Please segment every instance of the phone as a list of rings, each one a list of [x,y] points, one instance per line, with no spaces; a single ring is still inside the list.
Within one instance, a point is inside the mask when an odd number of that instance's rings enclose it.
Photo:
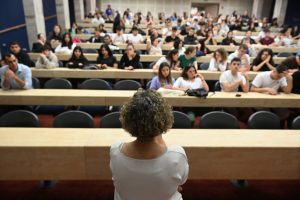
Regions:
[[[234,96],[239,97],[243,96],[242,95],[238,93]]]

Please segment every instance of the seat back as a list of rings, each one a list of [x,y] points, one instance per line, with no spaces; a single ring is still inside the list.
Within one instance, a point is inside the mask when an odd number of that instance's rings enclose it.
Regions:
[[[300,129],[300,116],[296,117],[292,122],[291,127],[293,129]]]
[[[86,89],[101,90],[111,90],[112,88],[108,82],[104,80],[100,79],[90,79],[86,80],[80,84],[80,88],[82,89]]]
[[[217,81],[214,85],[214,91],[221,91],[222,89],[221,90],[221,85],[219,81]]]
[[[178,111],[173,111],[174,118],[174,122],[172,128],[178,128],[180,129],[191,128],[192,123],[189,117],[185,113]]]
[[[293,56],[293,54],[288,52],[281,52],[279,53],[278,53],[277,57],[288,57]]]
[[[32,77],[32,86],[35,90],[36,89],[40,88],[40,82],[38,78],[34,77]]]
[[[120,118],[120,112],[111,112],[113,113],[109,113],[102,117],[100,125],[100,128],[122,128],[122,125],[119,118]]]
[[[96,49],[88,48],[84,48],[82,49],[83,53],[87,53],[96,54],[98,53],[98,50]]]
[[[39,119],[37,115],[29,111],[25,110],[16,110],[14,111],[8,112],[1,116],[0,121],[0,126],[3,127],[39,127]]]
[[[209,63],[204,63],[200,64],[200,70],[208,70],[209,67]]]
[[[280,119],[278,116],[271,112],[267,111],[259,111],[254,113],[249,117],[248,122],[248,128],[253,129],[280,129]]]
[[[232,115],[228,113],[220,111],[215,111],[207,113],[201,117],[200,128],[211,129],[239,129],[239,125],[238,121],[235,116]]]
[[[62,78],[55,78],[51,79],[47,81],[46,82],[44,86],[44,88],[49,89],[72,89],[72,85],[70,81],[66,79]]]
[[[141,84],[139,82],[132,80],[120,80],[122,81],[117,81],[119,82],[115,83],[114,88],[116,90],[136,90],[140,88],[141,88]]]
[[[93,128],[94,126],[93,120],[92,116],[85,112],[76,110],[71,110],[73,111],[67,111],[60,114],[55,117],[53,123],[53,127],[58,128]]]

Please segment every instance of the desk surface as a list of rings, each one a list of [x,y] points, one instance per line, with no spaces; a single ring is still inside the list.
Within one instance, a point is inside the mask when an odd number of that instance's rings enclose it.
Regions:
[[[122,105],[132,97],[135,91],[102,90],[84,90],[72,89],[68,90],[52,89],[33,89],[29,90],[18,90],[0,91],[0,105],[114,105],[112,106]],[[241,93],[242,97],[236,97],[236,93],[217,92],[215,93],[209,93],[207,99],[187,96],[180,96],[176,97],[172,96],[164,96],[172,106],[185,107],[268,107],[266,108],[273,107],[299,108],[300,95],[296,94],[280,94],[275,96],[266,94],[250,92],[248,93]]]
[[[133,139],[121,129],[79,129],[57,128],[0,128],[0,180],[97,180],[102,179],[111,180],[111,174],[109,168],[109,149],[111,145],[117,141],[132,141]],[[300,132],[297,130],[249,130],[245,129],[237,130],[220,130],[194,129],[184,130],[173,129],[163,136],[167,145],[176,144],[183,146],[186,152],[190,166],[189,179],[266,179],[300,179],[300,173],[299,169],[300,163]]]

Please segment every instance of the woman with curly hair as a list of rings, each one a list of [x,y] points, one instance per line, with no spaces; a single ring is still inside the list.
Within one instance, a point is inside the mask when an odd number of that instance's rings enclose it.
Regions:
[[[137,139],[129,143],[119,142],[111,146],[110,153],[110,166],[112,173],[115,189],[114,200],[127,199],[141,199],[145,200],[162,199],[183,199],[179,191],[181,186],[187,180],[189,167],[184,149],[176,145],[167,146],[161,135],[166,132],[172,127],[173,119],[172,108],[160,94],[153,90],[140,90],[121,108],[120,119],[123,128]]]
[[[268,48],[264,48],[259,52],[257,56],[253,61],[252,66],[252,70],[255,71],[271,71],[275,69],[275,64],[273,60],[273,52],[272,50]]]

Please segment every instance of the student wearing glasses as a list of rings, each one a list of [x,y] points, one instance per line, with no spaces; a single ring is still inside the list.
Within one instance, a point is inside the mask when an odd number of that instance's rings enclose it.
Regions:
[[[133,44],[128,44],[126,50],[126,51],[123,55],[120,61],[119,66],[120,69],[131,70],[138,68],[142,68],[142,64],[140,62],[140,55],[135,52],[135,49]]]

